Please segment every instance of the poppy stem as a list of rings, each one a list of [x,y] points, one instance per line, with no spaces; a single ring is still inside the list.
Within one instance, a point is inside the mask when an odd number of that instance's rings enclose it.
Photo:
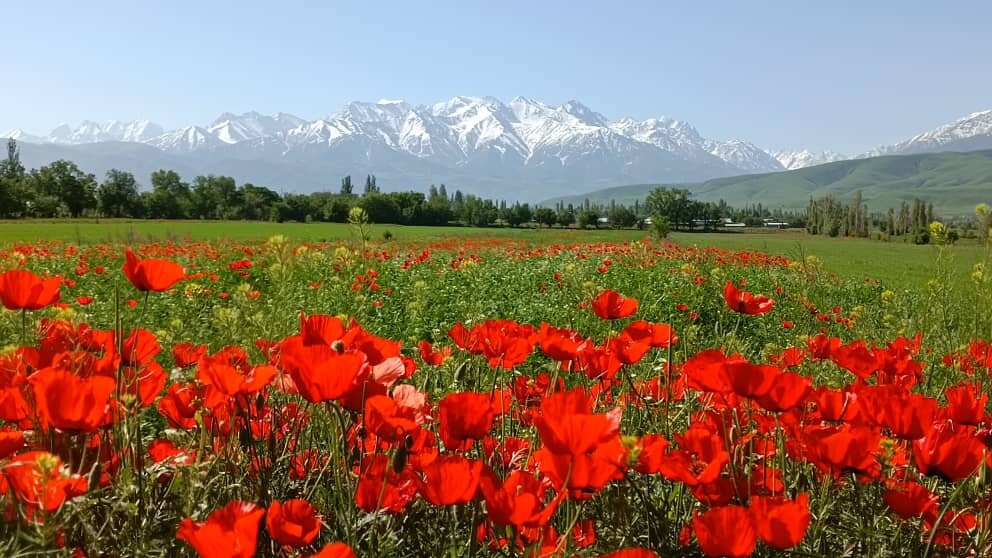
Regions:
[[[27,319],[26,308],[21,308],[21,324],[20,345],[24,346],[26,343]]]

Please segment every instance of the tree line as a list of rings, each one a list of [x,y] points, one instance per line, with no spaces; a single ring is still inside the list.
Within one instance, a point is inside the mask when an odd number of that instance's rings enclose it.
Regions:
[[[871,213],[864,202],[860,191],[856,191],[847,204],[830,195],[820,198],[811,198],[808,205],[806,230],[811,234],[831,236],[860,237],[868,237],[874,234],[883,238],[896,237],[907,237],[917,244],[926,244],[930,242],[930,224],[938,220],[934,213],[934,205],[915,198],[911,203],[903,201],[898,209],[890,207],[886,213]],[[957,239],[957,232],[953,230],[949,233],[951,242]]]
[[[449,195],[445,185],[431,186],[427,194],[419,192],[382,192],[374,175],[367,175],[360,194],[350,175],[344,177],[337,192],[324,191],[307,194],[281,193],[252,183],[237,184],[234,178],[226,176],[197,176],[189,183],[173,170],[163,169],[150,174],[150,190],[142,191],[133,173],[115,169],[108,171],[101,182],[92,174],[84,172],[74,162],[62,160],[28,171],[21,162],[16,141],[12,139],[7,143],[7,156],[0,161],[0,218],[48,218],[71,217],[249,220],[316,222],[346,222],[352,207],[361,207],[372,222],[417,225],[456,225],[487,226],[499,223],[515,226],[536,221],[538,226],[571,225],[577,221],[576,214],[517,203],[512,204],[463,193],[459,190]]]

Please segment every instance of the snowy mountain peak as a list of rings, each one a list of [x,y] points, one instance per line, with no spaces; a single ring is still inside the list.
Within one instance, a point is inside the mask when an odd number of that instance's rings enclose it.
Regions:
[[[741,140],[733,139],[723,142],[707,140],[703,143],[707,151],[713,155],[742,170],[756,172],[780,171],[784,169],[780,162],[763,150],[751,143]]]
[[[980,149],[992,149],[992,110],[985,110],[969,114],[954,121],[926,132],[920,133],[905,141],[892,145],[879,147],[860,156],[865,157],[892,154],[907,154],[940,151],[966,151]]]
[[[583,104],[575,100],[570,100],[559,107],[560,110],[576,118],[580,121],[588,125],[593,126],[603,127],[607,126],[609,122],[603,115],[593,111]]]
[[[770,155],[776,159],[786,170],[793,170],[847,159],[848,157],[832,151],[825,151],[815,152],[805,149],[801,150],[779,150],[770,152]]]

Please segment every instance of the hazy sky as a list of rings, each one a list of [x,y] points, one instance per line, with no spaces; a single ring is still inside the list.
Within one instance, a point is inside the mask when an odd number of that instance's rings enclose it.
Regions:
[[[459,95],[528,96],[554,104],[576,98],[610,118],[668,116],[688,120],[707,138],[744,138],[767,148],[802,147],[854,152],[902,139],[971,112],[992,108],[992,5],[991,1],[669,1],[443,0],[382,2],[177,0],[159,1],[111,0],[32,0],[4,2],[0,9],[0,131],[15,128],[43,134],[62,121],[148,118],[167,127],[207,123],[223,111],[289,112],[308,119],[328,115],[350,100],[402,99],[425,104]]]

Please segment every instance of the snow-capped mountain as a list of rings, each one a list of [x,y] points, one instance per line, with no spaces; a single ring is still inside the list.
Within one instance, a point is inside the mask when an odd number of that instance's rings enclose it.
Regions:
[[[208,129],[198,126],[189,126],[167,132],[143,142],[169,153],[188,153],[204,149],[215,148],[225,143]]]
[[[769,152],[770,156],[777,160],[780,165],[786,169],[791,170],[813,166],[848,159],[849,157],[843,155],[829,150],[825,151],[815,152],[804,149],[802,150],[780,150]]]
[[[415,105],[397,100],[347,103],[342,109],[312,122],[289,114],[223,113],[209,123],[168,130],[148,121],[63,124],[41,137],[17,129],[4,134],[28,145],[45,144],[62,148],[36,151],[62,156],[98,157],[97,174],[116,162],[125,144],[144,144],[145,164],[171,165],[206,173],[221,173],[287,190],[304,191],[331,187],[342,175],[375,173],[386,188],[422,188],[425,184],[443,182],[476,193],[528,199],[579,192],[598,187],[629,183],[689,183],[717,177],[794,169],[844,159],[834,152],[766,151],[746,141],[708,139],[687,122],[667,117],[611,120],[574,99],[556,106],[522,96],[505,103],[496,97],[458,97],[428,105]],[[876,150],[875,154],[992,147],[992,111],[979,112],[902,143]],[[120,160],[122,169],[132,162]]]
[[[113,120],[103,123],[91,121],[83,121],[77,128],[64,123],[53,129],[47,136],[38,138],[40,143],[51,143],[67,145],[76,145],[112,141],[146,143],[165,132],[162,127],[146,120],[126,122]],[[30,141],[26,138],[21,141]]]
[[[248,140],[269,136],[277,136],[306,123],[304,119],[285,113],[279,113],[274,116],[263,115],[252,111],[239,115],[228,113],[223,113],[210,124],[207,130],[210,134],[226,144],[232,144]]]
[[[10,138],[19,142],[34,143],[43,143],[45,138],[44,138],[30,134],[21,129],[12,129],[0,134],[0,138]]]
[[[892,145],[879,147],[860,156],[861,157],[872,157],[882,155],[921,153],[943,151],[970,151],[984,149],[992,149],[992,109],[973,113],[947,124],[926,132],[921,133],[905,141]]]
[[[784,170],[784,166],[775,158],[765,151],[753,144],[742,140],[731,140],[723,142],[705,140],[704,145],[708,152],[735,167],[743,170],[757,173]]]

